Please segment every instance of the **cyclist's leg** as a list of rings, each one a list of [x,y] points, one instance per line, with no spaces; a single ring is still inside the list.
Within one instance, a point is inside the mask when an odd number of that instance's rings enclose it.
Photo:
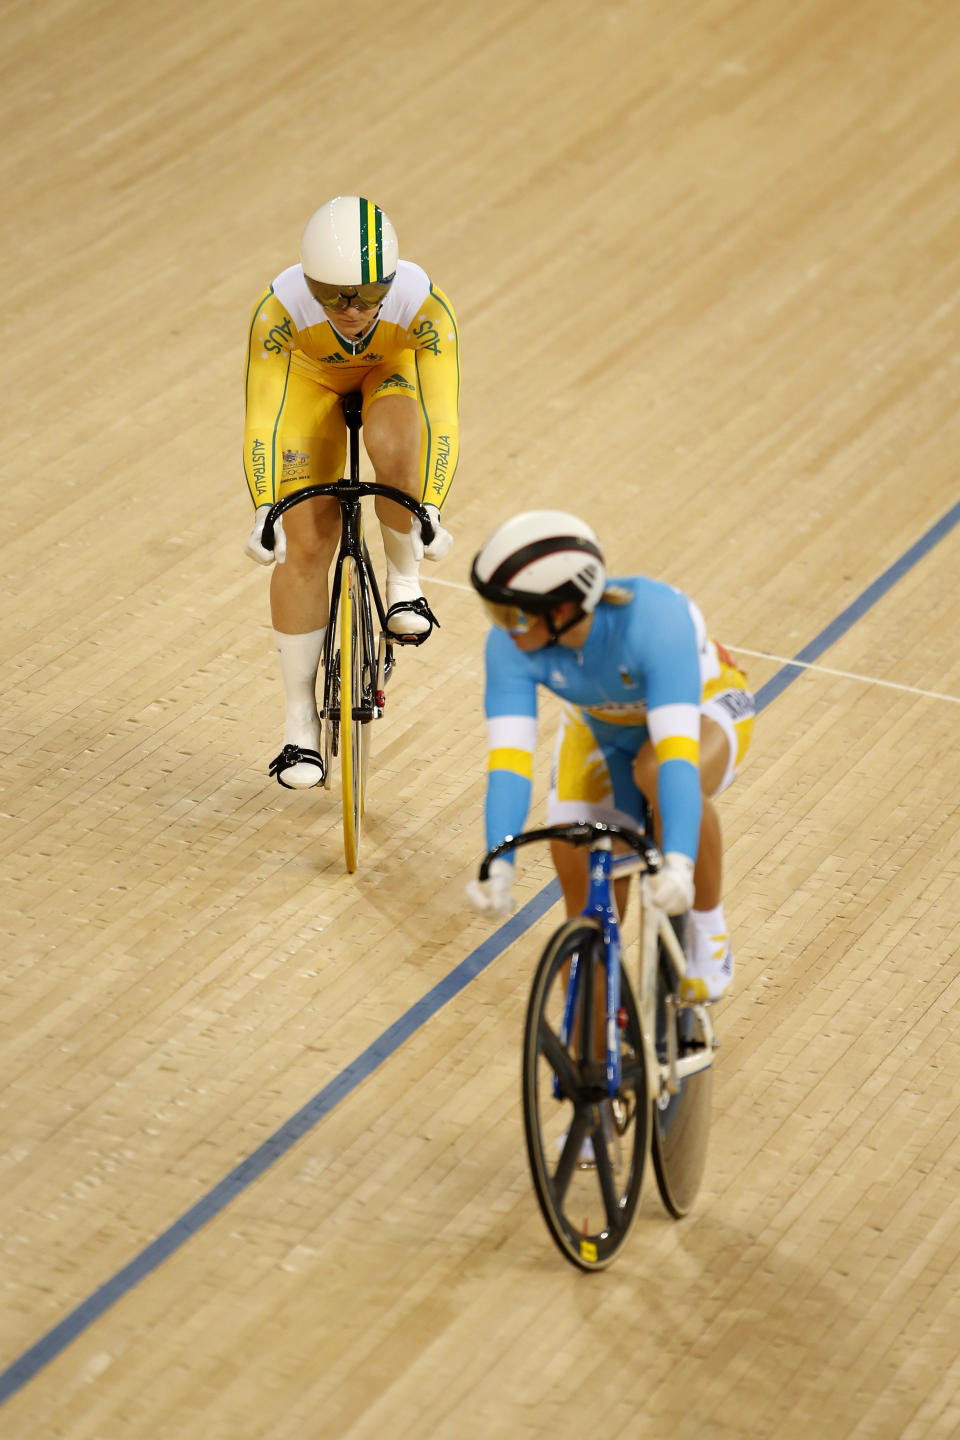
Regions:
[[[700,743],[701,817],[697,858],[694,873],[694,906],[690,914],[691,926],[687,941],[688,957],[688,976],[682,988],[682,994],[694,999],[719,999],[732,981],[732,961],[722,905],[722,835],[719,818],[712,798],[729,766],[730,749],[727,736],[717,722],[702,713]],[[634,777],[646,796],[653,816],[655,835],[660,843],[661,821],[657,800],[657,761],[652,742],[648,740],[637,754],[633,769]]]
[[[684,991],[693,999],[719,999],[728,989],[733,977],[733,959],[723,907],[722,890],[722,830],[714,798],[731,783],[745,754],[752,730],[754,705],[741,672],[724,665],[723,690],[714,692],[701,704],[700,769],[702,808],[697,860],[694,873],[695,896],[691,919],[689,977]],[[650,803],[658,839],[660,824],[657,802],[657,761],[650,741],[641,748],[634,763],[634,777]]]
[[[339,507],[334,499],[310,499],[285,513],[283,523],[287,545],[285,563],[274,567],[271,579],[271,617],[275,629],[286,634],[304,633],[326,626],[329,613],[329,596],[326,576],[340,536]]]
[[[636,827],[640,820],[642,806],[630,770],[630,756],[600,747],[581,712],[573,706],[564,706],[556,739],[547,807],[547,824],[555,824],[578,820],[591,820]],[[563,892],[568,918],[581,914],[586,903],[589,887],[587,850],[562,841],[551,841],[551,854]],[[618,911],[622,918],[625,912],[629,887],[629,879],[619,879],[614,885]],[[615,841],[615,850],[623,851],[629,848]]]
[[[722,837],[719,818],[711,797],[718,792],[730,762],[729,740],[723,728],[711,717],[701,714],[700,775],[702,808],[697,860],[694,873],[695,893],[695,909],[708,909],[720,903],[722,891]],[[658,764],[652,742],[648,739],[638,753],[633,765],[633,776],[638,786],[646,797],[653,816],[656,837],[659,843],[661,831],[657,789]]]
[[[364,379],[364,443],[378,482],[398,488],[419,501],[421,495],[420,455],[422,418],[413,374],[405,373],[413,367],[402,365],[386,374],[380,366]],[[419,580],[419,561],[415,552],[410,513],[403,507],[382,497],[377,497],[376,510],[381,526],[387,569],[386,589],[387,609],[396,604],[412,607],[423,598]],[[401,611],[391,618],[390,629],[399,634],[424,634],[430,629],[430,621],[411,607]]]
[[[365,447],[379,483],[392,486],[419,500],[421,495],[420,458],[420,435],[421,417],[414,384],[403,375],[393,373],[381,379],[379,366],[366,380],[364,387],[363,434]],[[412,516],[405,508],[382,497],[376,497],[376,512],[381,522],[397,532],[407,532],[411,527]]]
[[[286,700],[283,744],[287,763],[274,766],[282,783],[291,788],[310,788],[323,777],[319,760],[321,730],[316,700],[316,683],[329,612],[327,575],[340,533],[339,508],[335,500],[313,499],[293,508],[282,517],[287,550],[284,563],[274,565],[270,591],[271,614]],[[280,499],[311,484],[330,483],[341,476],[345,453],[345,429],[338,395],[291,371],[277,439],[282,458]],[[304,760],[291,759],[287,746],[305,755]]]
[[[287,545],[285,563],[274,567],[271,583],[271,611],[274,628],[286,634],[306,633],[326,624],[328,613],[327,571],[340,533],[339,508],[335,500],[312,500],[291,509],[282,518]],[[291,369],[277,429],[277,448],[283,461],[277,498],[284,498],[308,486],[334,482],[342,475],[346,449],[346,432],[338,394]]]
[[[754,722],[755,702],[746,685],[746,676],[721,656],[721,674],[708,687],[702,706],[701,728],[708,734],[708,748],[701,770],[705,789],[708,794],[701,833],[704,858],[698,860],[696,909],[692,912],[692,933],[691,940],[696,970],[704,976],[708,998],[714,998],[728,988],[733,979],[733,958],[722,900],[722,842],[719,819],[713,799],[731,784],[748,749]]]

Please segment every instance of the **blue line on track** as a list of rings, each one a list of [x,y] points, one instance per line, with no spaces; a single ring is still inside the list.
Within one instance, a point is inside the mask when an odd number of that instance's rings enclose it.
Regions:
[[[802,671],[805,665],[810,665],[841,637],[861,618],[960,521],[960,500],[952,508],[793,658],[801,664],[786,664],[757,693],[758,708],[762,709],[783,692]]]
[[[519,938],[560,899],[560,884],[553,880],[408,1010],[263,1143],[147,1247],[64,1318],[0,1374],[0,1406],[28,1382],[112,1306],[165,1261],[254,1182],[442,1008]],[[960,521],[960,500],[941,519],[793,658],[808,665],[844,634]],[[792,662],[783,666],[757,693],[758,710],[764,709],[805,670]]]

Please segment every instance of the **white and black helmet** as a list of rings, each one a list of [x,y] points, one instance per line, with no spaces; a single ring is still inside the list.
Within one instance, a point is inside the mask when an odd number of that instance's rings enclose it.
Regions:
[[[524,512],[511,518],[498,528],[475,557],[471,573],[471,583],[485,601],[492,604],[512,606],[533,615],[543,615],[554,607],[572,600],[584,614],[594,610],[607,584],[603,556],[595,533],[585,522],[566,512],[550,510]]]

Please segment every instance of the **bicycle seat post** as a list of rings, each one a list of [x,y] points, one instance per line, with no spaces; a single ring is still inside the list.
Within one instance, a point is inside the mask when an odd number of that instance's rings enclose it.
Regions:
[[[362,425],[362,404],[363,398],[361,392],[351,392],[342,397],[342,407],[348,433],[349,451],[349,479],[355,483],[359,480],[359,432]]]

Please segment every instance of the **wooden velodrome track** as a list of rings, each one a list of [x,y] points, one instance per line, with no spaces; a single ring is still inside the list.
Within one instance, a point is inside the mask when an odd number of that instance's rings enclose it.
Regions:
[[[2,788],[3,956],[1,1434],[8,1440],[326,1440],[331,1437],[945,1437],[960,1434],[958,1102],[958,506],[960,435],[960,29],[952,4],[866,0],[615,0],[353,6],[9,0],[0,14],[3,73],[4,452]],[[641,569],[685,587],[747,665],[764,704],[748,766],[722,803],[738,984],[722,1008],[711,1159],[695,1215],[669,1221],[650,1180],[629,1248],[602,1277],[577,1275],[553,1249],[535,1206],[523,1151],[517,1074],[522,1014],[534,958],[560,909],[495,933],[462,902],[481,851],[485,740],[480,708],[482,616],[465,584],[471,556],[493,525],[517,508],[556,505],[580,511],[605,539],[612,573]],[[448,516],[458,544],[426,586],[443,627],[421,652],[403,652],[375,749],[360,873],[344,874],[336,793],[290,795],[265,778],[282,723],[263,572],[242,556],[250,512],[239,468],[242,363],[249,309],[265,283],[294,258],[305,216],[330,194],[360,190],[388,209],[402,245],[451,296],[461,321],[463,449]],[[550,868],[528,851],[517,888],[541,912]],[[533,813],[541,815],[553,712],[547,706]]]

